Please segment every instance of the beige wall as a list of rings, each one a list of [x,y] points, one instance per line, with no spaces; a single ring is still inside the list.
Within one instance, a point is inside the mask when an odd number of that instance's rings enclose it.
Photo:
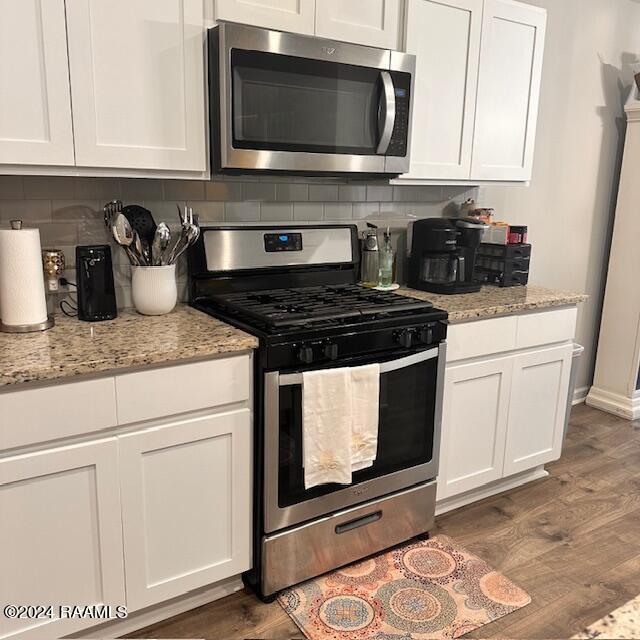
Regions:
[[[586,347],[577,382],[578,388],[591,385],[613,212],[617,187],[617,177],[624,132],[623,105],[632,81],[630,65],[640,54],[640,2],[636,0],[527,0],[532,4],[547,8],[548,21],[533,179],[529,187],[485,187],[480,192],[480,202],[496,209],[497,215],[515,223],[528,224],[533,248],[531,282],[555,288],[585,292],[591,296],[579,313],[577,340]]]

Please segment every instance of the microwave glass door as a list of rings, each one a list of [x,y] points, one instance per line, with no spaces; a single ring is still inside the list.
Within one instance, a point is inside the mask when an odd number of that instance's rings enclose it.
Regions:
[[[232,49],[231,54],[232,82],[232,125],[233,147],[243,149],[343,154],[375,155],[381,135],[379,123],[381,97],[383,90],[380,70],[344,64],[262,52]]]
[[[277,423],[267,424],[267,429],[277,429],[277,436],[267,433],[267,440],[277,447],[277,452],[267,452],[267,464],[277,457],[277,473],[268,473],[278,485],[266,493],[275,504],[267,504],[268,521],[290,524],[355,503],[353,487],[375,484],[375,489],[362,491],[360,501],[375,497],[373,491],[383,494],[436,476],[437,469],[436,426],[440,420],[437,398],[438,379],[440,375],[438,348],[410,356],[381,363],[378,444],[377,456],[373,466],[354,473],[352,485],[326,484],[305,490],[303,460],[303,426],[302,413],[303,391],[301,382],[289,383],[286,376],[280,376],[280,383],[277,388]],[[390,477],[394,485],[384,485]]]

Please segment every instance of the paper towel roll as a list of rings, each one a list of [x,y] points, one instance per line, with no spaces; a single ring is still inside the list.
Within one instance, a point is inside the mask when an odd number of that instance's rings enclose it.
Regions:
[[[47,314],[39,229],[1,229],[0,234],[0,318],[3,324],[9,326],[38,324],[47,321]]]

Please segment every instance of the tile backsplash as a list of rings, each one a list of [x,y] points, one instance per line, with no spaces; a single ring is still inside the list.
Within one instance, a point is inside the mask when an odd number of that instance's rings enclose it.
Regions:
[[[274,177],[234,177],[216,178],[211,181],[21,176],[0,176],[0,226],[6,226],[9,220],[19,218],[28,226],[36,226],[40,229],[43,248],[56,248],[64,250],[68,269],[66,275],[71,281],[75,281],[75,245],[108,243],[112,245],[118,303],[120,307],[131,306],[130,272],[124,252],[112,240],[104,225],[102,211],[104,204],[113,199],[122,199],[125,204],[139,203],[151,210],[157,222],[163,220],[174,227],[178,224],[176,204],[191,206],[199,213],[201,223],[299,222],[356,222],[363,225],[366,220],[391,226],[399,249],[406,247],[406,227],[413,217],[441,216],[446,207],[476,195],[476,190],[464,187],[392,185],[382,182],[361,182]],[[186,299],[186,266],[183,259],[177,270],[180,297]],[[60,299],[68,294],[62,292],[49,300],[51,307],[56,310]]]

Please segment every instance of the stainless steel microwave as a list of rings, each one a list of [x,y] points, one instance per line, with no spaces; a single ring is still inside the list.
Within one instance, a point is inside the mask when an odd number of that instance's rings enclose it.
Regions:
[[[263,29],[231,23],[222,23],[208,31],[212,165],[217,173],[273,172],[318,175],[364,174],[369,175],[398,175],[409,170],[413,79],[415,70],[415,57],[400,52]]]

